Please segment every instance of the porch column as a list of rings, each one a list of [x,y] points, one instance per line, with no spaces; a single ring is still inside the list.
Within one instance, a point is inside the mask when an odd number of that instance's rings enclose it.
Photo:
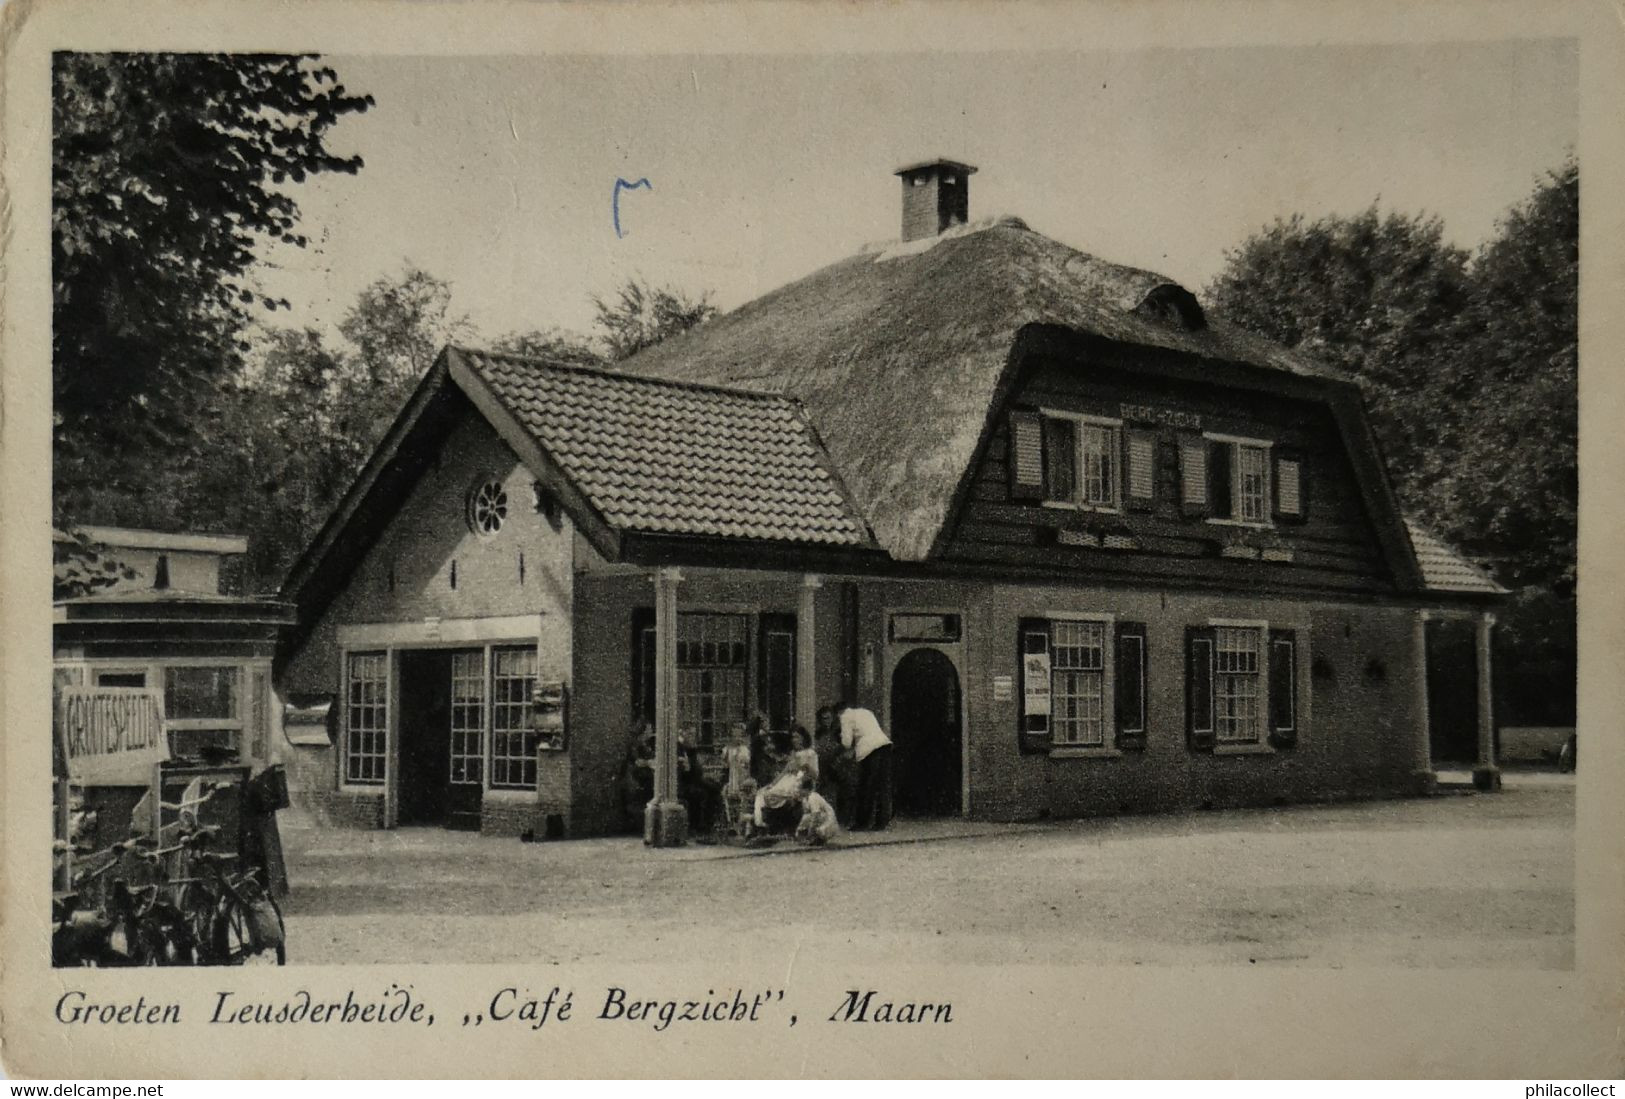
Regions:
[[[1477,625],[1476,639],[1478,705],[1478,759],[1473,776],[1474,786],[1483,791],[1500,790],[1501,778],[1495,756],[1492,689],[1491,629],[1495,622],[1494,615],[1486,612],[1480,615]]]
[[[1431,616],[1427,610],[1418,610],[1413,621],[1413,636],[1415,687],[1414,703],[1416,727],[1414,735],[1412,780],[1415,792],[1424,795],[1432,792],[1436,786],[1436,777],[1432,763],[1430,716],[1427,665],[1427,624]]]
[[[803,576],[800,592],[796,632],[797,649],[796,656],[796,693],[795,720],[809,731],[815,728],[818,703],[816,695],[816,597],[821,584],[821,578],[811,573]]]
[[[681,574],[677,568],[661,568],[655,572],[655,719],[656,751],[652,800],[646,805],[644,843],[658,847],[681,846],[686,842],[687,812],[678,796],[678,728],[679,712],[677,670],[677,597]]]

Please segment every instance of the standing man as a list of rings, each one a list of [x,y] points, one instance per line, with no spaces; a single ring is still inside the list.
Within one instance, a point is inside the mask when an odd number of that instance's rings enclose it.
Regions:
[[[888,826],[892,811],[892,743],[871,711],[841,703],[835,709],[843,748],[851,752],[858,766],[856,805],[852,823],[853,830],[883,830]]]

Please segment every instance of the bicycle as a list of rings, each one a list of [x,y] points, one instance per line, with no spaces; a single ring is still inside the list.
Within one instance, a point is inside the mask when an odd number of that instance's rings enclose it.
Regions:
[[[178,845],[154,854],[176,854],[180,872],[169,877],[169,885],[177,889],[175,906],[188,919],[198,965],[286,964],[285,927],[280,906],[260,881],[257,867],[231,872],[236,856],[205,850],[220,831],[214,826],[186,830]],[[202,875],[191,872],[201,868]]]

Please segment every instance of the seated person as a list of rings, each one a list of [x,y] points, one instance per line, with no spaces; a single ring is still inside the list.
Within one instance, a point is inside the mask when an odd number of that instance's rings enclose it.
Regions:
[[[765,718],[759,715],[749,723],[751,758],[751,777],[755,779],[759,787],[764,787],[772,783],[782,770],[789,753],[786,745],[782,744],[783,736],[768,729]]]
[[[653,797],[654,783],[655,739],[653,728],[647,721],[633,726],[623,770],[623,788],[627,818],[641,827],[642,815],[647,804]]]
[[[816,786],[820,776],[820,761],[810,732],[801,725],[797,724],[792,726],[789,736],[792,748],[785,770],[797,770],[811,777]]]
[[[778,832],[791,832],[801,817],[806,791],[812,788],[812,779],[804,765],[805,761],[791,756],[785,759],[783,768],[772,782],[760,788],[755,799],[753,820],[757,828]]]
[[[704,774],[698,749],[693,744],[692,731],[686,730],[678,735],[678,796],[688,809],[690,831],[697,833],[709,832],[714,828],[720,807],[721,796],[719,784]]]
[[[834,809],[826,799],[816,792],[812,779],[804,773],[801,778],[803,795],[803,811],[795,829],[795,839],[813,846],[822,846],[835,836],[839,830]]]

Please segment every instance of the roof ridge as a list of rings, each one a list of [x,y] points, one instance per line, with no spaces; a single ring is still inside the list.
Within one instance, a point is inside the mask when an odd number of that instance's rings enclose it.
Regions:
[[[636,382],[676,389],[707,392],[779,402],[791,407],[799,405],[797,399],[772,391],[670,378],[606,366],[596,366],[571,362],[558,362],[536,357],[469,347],[464,345],[448,344],[448,349],[464,355],[495,359],[562,372],[607,378],[612,380]]]

